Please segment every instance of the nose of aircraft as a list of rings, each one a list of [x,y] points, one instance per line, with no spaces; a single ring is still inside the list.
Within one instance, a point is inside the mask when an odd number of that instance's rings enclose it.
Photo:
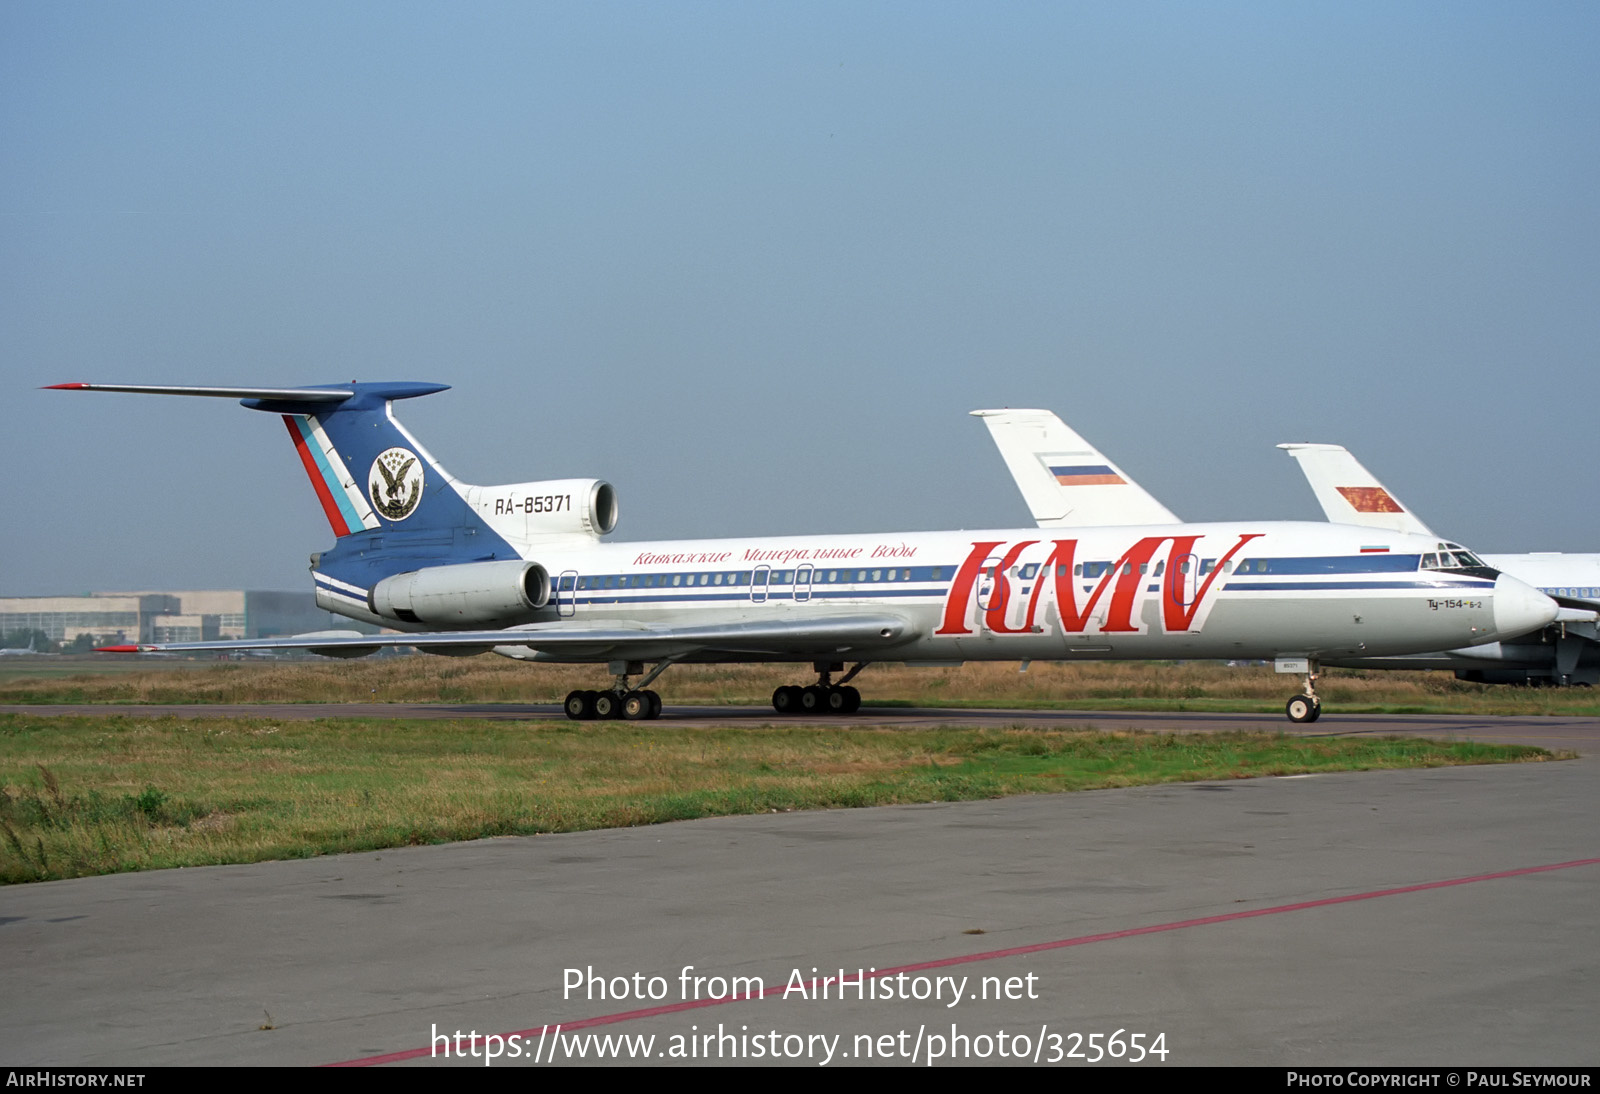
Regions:
[[[1541,628],[1555,619],[1559,609],[1555,602],[1536,589],[1515,578],[1503,573],[1497,577],[1494,588],[1493,612],[1497,636],[1508,637],[1526,633]]]

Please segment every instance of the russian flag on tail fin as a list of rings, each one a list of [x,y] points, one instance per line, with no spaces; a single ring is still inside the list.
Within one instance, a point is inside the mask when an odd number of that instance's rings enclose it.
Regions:
[[[1107,485],[1123,485],[1126,481],[1108,465],[1101,464],[1077,465],[1052,465],[1047,463],[1049,471],[1059,485],[1066,486]]]

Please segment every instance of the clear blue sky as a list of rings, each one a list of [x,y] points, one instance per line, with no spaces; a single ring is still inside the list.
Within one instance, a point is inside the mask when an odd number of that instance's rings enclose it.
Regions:
[[[600,475],[620,490],[622,539],[1027,525],[1027,516],[972,407],[1052,407],[1185,519],[1320,518],[1281,440],[1344,442],[1437,530],[1486,551],[1600,550],[1595,403],[1600,354],[1600,7],[1590,3],[468,3],[17,3],[0,5],[0,441],[4,595],[175,585],[308,588],[305,557],[332,539],[278,420],[222,402],[35,391],[68,381],[295,385],[357,378],[443,381],[455,390],[403,405],[402,419],[467,482]]]

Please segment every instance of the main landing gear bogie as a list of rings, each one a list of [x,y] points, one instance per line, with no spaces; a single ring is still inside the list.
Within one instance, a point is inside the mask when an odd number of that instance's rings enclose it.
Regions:
[[[575,690],[566,697],[564,707],[567,718],[574,720],[653,720],[660,716],[662,704],[659,694],[652,690],[633,690],[623,691],[612,689],[601,691]]]
[[[647,687],[677,660],[668,659],[661,662],[642,679],[637,686],[630,684],[630,677],[644,671],[644,663],[631,661],[612,661],[608,666],[615,682],[611,688],[599,691],[575,690],[569,693],[564,702],[564,711],[570,720],[653,720],[661,717],[662,701],[659,694]]]
[[[855,713],[861,706],[861,692],[848,684],[869,662],[858,663],[836,683],[832,681],[832,674],[843,670],[843,663],[818,661],[812,665],[818,676],[818,683],[805,687],[790,685],[778,687],[772,695],[772,706],[777,713],[787,715],[837,714],[842,715]]]
[[[772,706],[778,714],[850,714],[859,710],[861,703],[861,693],[855,687],[847,685],[818,685],[806,687],[790,685],[780,687],[772,694]]]

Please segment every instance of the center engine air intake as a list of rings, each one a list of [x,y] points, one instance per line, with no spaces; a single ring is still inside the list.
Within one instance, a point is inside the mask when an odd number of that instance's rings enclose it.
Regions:
[[[369,591],[368,604],[373,614],[405,622],[443,628],[507,625],[529,621],[549,603],[550,585],[548,572],[538,563],[514,560],[438,566],[398,574],[381,580]]]
[[[563,479],[465,488],[468,503],[494,530],[515,540],[535,540],[546,536],[583,535],[597,537],[610,534],[617,525],[618,505],[615,489],[606,481],[595,479]]]

